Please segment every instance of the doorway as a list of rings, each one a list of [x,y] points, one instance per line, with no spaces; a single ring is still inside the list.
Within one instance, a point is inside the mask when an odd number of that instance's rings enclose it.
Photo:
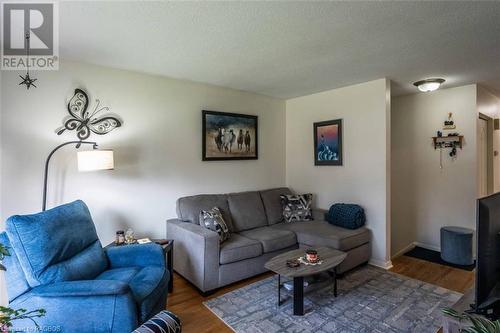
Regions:
[[[478,197],[480,198],[492,194],[494,189],[493,166],[493,130],[494,126],[493,119],[481,113],[479,115],[477,126],[477,132],[478,156],[477,154],[478,162]]]

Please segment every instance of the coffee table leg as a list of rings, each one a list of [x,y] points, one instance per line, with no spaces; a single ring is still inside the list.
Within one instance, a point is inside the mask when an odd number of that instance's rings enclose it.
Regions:
[[[280,274],[278,274],[278,306],[282,305],[281,304],[281,298],[280,293],[281,287]]]
[[[335,267],[333,271],[334,285],[334,297],[337,297],[337,270]]]
[[[293,282],[293,300],[294,304],[293,309],[293,314],[301,316],[304,315],[304,278],[302,277],[294,277]]]

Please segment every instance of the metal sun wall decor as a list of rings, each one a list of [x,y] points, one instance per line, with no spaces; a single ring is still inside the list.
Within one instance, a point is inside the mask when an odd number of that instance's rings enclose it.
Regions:
[[[33,83],[38,80],[35,78],[31,78],[29,74],[29,62],[30,52],[29,54],[30,48],[30,32],[27,32],[25,36],[26,42],[26,46],[27,50],[26,55],[27,59],[26,60],[26,64],[27,68],[26,75],[24,76],[19,75],[19,77],[23,80],[18,84],[21,85],[26,85],[27,90],[29,90],[31,86],[32,87],[38,87]]]
[[[64,119],[62,128],[58,129],[57,134],[60,135],[67,130],[75,130],[79,140],[85,140],[90,136],[91,132],[100,135],[106,134],[118,127],[122,125],[121,121],[116,117],[114,115],[108,114],[98,117],[97,114],[104,111],[109,111],[109,107],[101,107],[99,99],[96,99],[96,104],[92,112],[87,111],[89,104],[89,99],[87,93],[81,89],[76,88],[73,96],[68,103],[67,108],[69,116]]]

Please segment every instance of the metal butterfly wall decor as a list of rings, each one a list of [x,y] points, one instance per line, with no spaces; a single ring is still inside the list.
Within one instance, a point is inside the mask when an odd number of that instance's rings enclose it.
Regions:
[[[86,92],[77,88],[74,93],[74,96],[68,101],[67,109],[69,113],[69,117],[65,118],[63,125],[64,126],[57,131],[58,136],[67,130],[75,130],[79,140],[85,140],[93,133],[100,135],[106,134],[118,127],[122,125],[121,121],[117,118],[109,114],[106,114],[102,116],[97,116],[99,112],[109,111],[109,107],[101,107],[99,99],[96,99],[96,104],[93,111],[89,112],[87,109],[89,105],[89,99]]]

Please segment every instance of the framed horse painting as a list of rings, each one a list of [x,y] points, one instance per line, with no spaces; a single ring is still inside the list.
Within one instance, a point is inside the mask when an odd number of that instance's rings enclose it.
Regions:
[[[314,135],[314,143],[315,165],[334,165],[339,166],[343,165],[342,156],[343,158],[342,150],[343,152],[342,141],[342,120],[340,119],[313,123]]]
[[[258,159],[258,116],[239,114],[202,110],[202,126],[203,130],[202,137],[202,161],[231,160],[243,160]]]

